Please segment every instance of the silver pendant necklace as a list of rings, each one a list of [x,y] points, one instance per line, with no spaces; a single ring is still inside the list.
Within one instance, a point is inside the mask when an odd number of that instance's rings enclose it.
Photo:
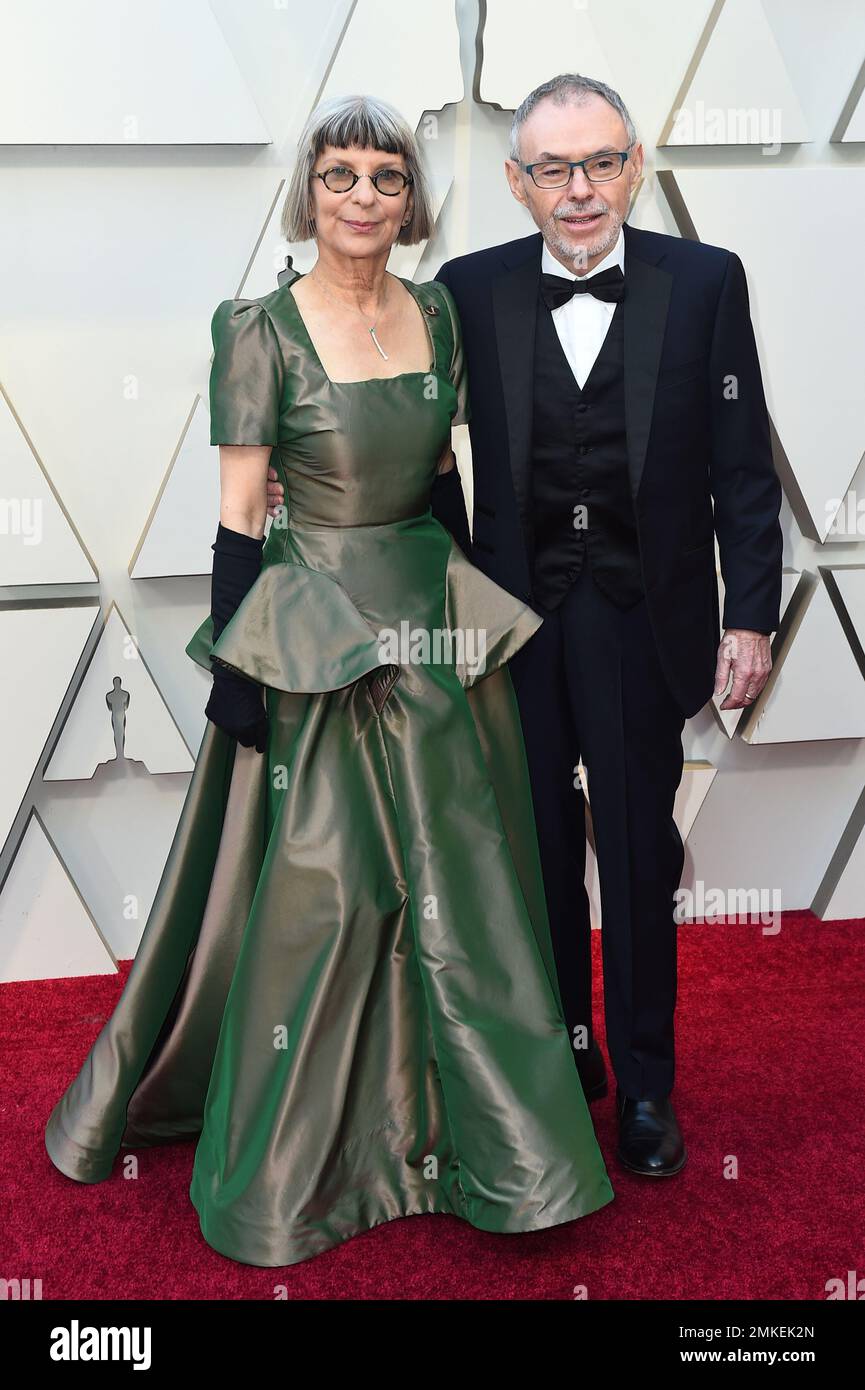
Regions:
[[[327,290],[323,282],[313,272],[309,272],[310,278],[313,278],[327,296],[342,307],[348,307],[353,309],[363,317],[372,340],[375,345],[378,352],[385,361],[389,360],[388,355],[384,350],[376,335],[376,324],[369,325],[362,312],[355,306],[346,304],[338,299]]]

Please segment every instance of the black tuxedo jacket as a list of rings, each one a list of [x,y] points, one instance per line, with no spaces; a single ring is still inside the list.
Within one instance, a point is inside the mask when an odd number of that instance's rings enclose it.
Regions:
[[[714,541],[717,533],[725,592],[723,626],[774,633],[780,620],[782,536],[779,520],[781,489],[773,462],[769,424],[743,266],[737,254],[722,248],[625,225],[624,380],[628,464],[647,605],[661,662],[673,696],[689,718],[712,697],[720,624]],[[471,560],[501,586],[532,604],[531,450],[534,340],[542,245],[540,232],[446,262],[434,277],[451,290],[460,318],[468,372],[474,488]]]

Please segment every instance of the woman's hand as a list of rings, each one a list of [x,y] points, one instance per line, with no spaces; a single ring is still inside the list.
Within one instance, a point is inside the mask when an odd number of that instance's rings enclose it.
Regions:
[[[213,641],[217,641],[261,572],[266,496],[264,483],[271,447],[220,445],[221,493],[219,526],[213,547],[214,557],[211,585],[211,609]],[[213,684],[205,711],[206,717],[243,745],[264,754],[267,744],[268,722],[262,696],[263,686],[212,659]]]
[[[238,675],[214,661],[212,665],[213,671],[213,685],[205,711],[206,717],[245,747],[255,746],[257,752],[262,753],[266,751],[268,728],[268,719],[262,700],[262,688],[258,683]]]

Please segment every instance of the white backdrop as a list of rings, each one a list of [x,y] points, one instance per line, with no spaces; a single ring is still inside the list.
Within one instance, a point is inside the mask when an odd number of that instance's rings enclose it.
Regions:
[[[534,231],[502,173],[512,108],[536,84],[564,69],[603,78],[623,94],[646,150],[647,171],[629,217],[633,224],[734,248],[745,264],[784,492],[785,613],[773,646],[775,671],[757,709],[720,717],[711,703],[685,726],[686,770],[677,811],[688,844],[683,887],[759,893],[784,909],[813,907],[824,918],[865,915],[865,423],[861,338],[865,291],[859,264],[865,206],[865,6],[846,0],[537,0],[529,9],[513,0],[212,0],[42,0],[1,0],[0,135],[4,214],[0,222],[0,606],[2,785],[0,792],[0,980],[107,971],[135,952],[172,836],[204,725],[208,680],[183,649],[206,612],[218,503],[218,453],[206,441],[211,312],[222,298],[271,291],[287,248],[305,270],[315,249],[280,245],[277,224],[299,129],[317,99],[340,92],[369,91],[394,102],[419,129],[440,209],[434,238],[391,257],[391,269],[424,281],[450,256]],[[846,536],[830,534],[835,500],[848,496]],[[470,500],[470,455],[463,427],[458,450]]]

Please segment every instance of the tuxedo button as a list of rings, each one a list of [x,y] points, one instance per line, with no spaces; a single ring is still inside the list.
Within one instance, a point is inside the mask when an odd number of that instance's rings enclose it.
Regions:
[[[589,408],[588,404],[583,403],[577,404],[577,411],[580,413],[585,413]]]
[[[589,450],[589,446],[581,443],[578,447],[578,454],[582,455],[586,454]]]

